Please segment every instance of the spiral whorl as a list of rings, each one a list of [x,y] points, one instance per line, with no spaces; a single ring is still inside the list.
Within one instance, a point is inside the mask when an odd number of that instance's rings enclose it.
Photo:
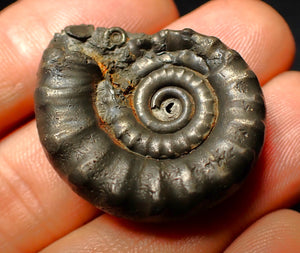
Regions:
[[[141,221],[162,221],[186,216],[214,205],[236,190],[246,176],[257,159],[263,144],[265,111],[263,96],[257,78],[237,52],[228,48],[218,38],[201,35],[190,29],[180,31],[164,30],[152,35],[126,33],[122,28],[94,28],[90,26],[81,25],[68,27],[60,34],[56,34],[44,54],[39,73],[39,85],[35,94],[37,124],[41,141],[53,166],[72,186],[75,191],[96,206],[113,215]]]

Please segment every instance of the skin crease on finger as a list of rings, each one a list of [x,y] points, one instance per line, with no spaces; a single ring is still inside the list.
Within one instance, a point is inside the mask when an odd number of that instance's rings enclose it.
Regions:
[[[39,144],[34,122],[17,131],[1,143],[0,148],[1,157],[3,157],[1,166],[6,167],[7,174],[12,176],[2,180],[9,182],[10,186],[2,185],[0,197],[4,195],[6,200],[0,204],[7,208],[7,214],[9,214],[9,221],[6,216],[0,221],[2,233],[6,235],[5,239],[8,246],[22,247],[28,250],[31,246],[37,248],[59,237],[67,231],[74,229],[78,224],[78,219],[75,223],[72,219],[80,217],[81,222],[86,219],[86,212],[94,213],[89,209],[89,205],[80,201],[56,175],[46,160]],[[147,237],[146,243],[143,239],[138,246],[149,243],[160,241],[158,244],[150,247],[158,247],[167,240],[169,244],[173,249],[174,245],[183,245],[180,249],[191,247],[192,251],[198,249],[198,241],[211,240],[210,246],[214,248],[221,247],[218,245],[214,246],[214,242],[217,237],[221,239],[225,238],[227,242],[231,240],[233,236],[239,229],[235,227],[235,233],[225,236],[221,233],[223,231],[221,226],[221,232],[217,236],[211,238],[204,233],[193,228],[191,232],[195,236],[190,236],[187,228],[182,232],[185,236],[174,237],[175,239],[163,235],[162,238],[152,237],[147,229],[139,229],[139,235]],[[120,249],[127,245],[131,246],[131,240],[127,237],[135,227],[123,224],[118,220],[106,215],[98,219],[100,227],[96,227],[106,245],[111,245],[116,232],[124,236],[124,240],[123,244],[115,245]],[[12,200],[17,194],[23,198],[21,189],[28,193],[28,198],[23,201],[31,206],[30,199],[38,199],[41,203],[32,206],[41,208],[31,208],[32,214],[24,211],[24,207],[19,199]],[[197,23],[201,22],[201,11],[189,14],[190,25],[185,17],[185,26],[192,27],[197,17]],[[265,51],[260,51],[256,48],[257,44],[251,45],[252,40],[246,40],[245,43],[249,43],[249,50],[258,51],[260,56],[259,60],[266,62],[264,57]],[[286,44],[293,45],[291,36],[288,31],[285,38],[286,42],[282,49],[282,44],[277,45],[279,51],[285,50]],[[287,67],[280,67],[281,70],[288,67],[286,58],[291,59],[291,55],[292,51],[290,49],[280,62]],[[282,29],[287,27],[282,23],[282,20],[276,16],[273,24],[279,23],[275,27]],[[277,73],[278,67],[271,64],[266,67],[267,73]],[[291,199],[286,197],[277,201],[275,206],[290,203]],[[278,33],[272,32],[268,39],[273,39],[272,44],[276,44]],[[286,180],[288,185],[291,181],[294,186],[299,178],[296,176],[290,180]],[[19,178],[15,177],[13,172],[8,167],[14,168],[15,174],[18,174]],[[16,188],[14,184],[18,185],[25,184],[24,188]],[[102,226],[107,229],[108,234],[103,234]],[[175,232],[165,231],[172,236],[177,230],[172,228]],[[213,234],[217,226],[209,231]],[[45,214],[41,207],[46,208],[47,213]],[[260,78],[264,79],[263,73],[260,73]],[[14,150],[14,152],[7,153],[6,150]],[[47,226],[53,229],[51,234]],[[296,144],[295,142],[292,147],[297,149]],[[13,223],[14,220],[18,220],[18,223]],[[54,228],[58,226],[57,232]],[[176,25],[179,27],[179,20]],[[286,166],[284,163],[279,166]],[[217,16],[218,12],[213,12]],[[63,203],[68,199],[68,203]],[[137,243],[141,240],[137,238]],[[190,243],[189,245],[182,242]],[[99,245],[104,246],[101,242]],[[219,8],[219,11],[224,11]],[[250,56],[245,55],[245,58]],[[38,237],[41,241],[37,240]]]
[[[84,23],[107,27],[116,26],[121,26],[125,29],[132,32],[140,32],[151,33],[155,32],[171,22],[178,17],[178,13],[174,3],[170,0],[128,0],[108,1],[88,0],[84,1],[78,0],[51,1],[41,0],[26,0],[22,1],[18,1],[10,7],[1,12],[0,17],[0,70],[0,120],[1,124],[0,129],[0,138],[4,136],[14,125],[18,125],[18,121],[33,113],[33,97],[32,95],[36,85],[36,75],[38,67],[43,51],[47,46],[54,33],[59,32],[67,25]],[[124,15],[126,10],[130,11],[130,15]]]
[[[300,252],[300,215],[298,212],[290,210],[280,210],[265,216],[256,222],[252,225],[240,236],[239,236],[225,252],[226,253],[233,253],[237,252],[250,253],[257,253],[261,252],[274,253],[293,253]]]
[[[233,253],[237,252],[250,253],[256,253],[260,252],[269,253],[279,253],[300,252],[300,246],[299,238],[300,234],[300,214],[294,211],[288,210],[280,210],[266,215],[252,225],[234,241],[230,247],[226,249],[225,253]],[[102,234],[98,235],[99,227],[100,225],[106,228],[107,224],[101,224],[95,222],[87,231],[82,231],[82,237],[87,239],[85,241],[86,247],[82,247],[82,241],[79,240],[74,233],[67,237],[69,239],[65,244],[69,243],[73,247],[65,248],[54,247],[50,247],[43,252],[60,252],[69,253],[76,252],[80,253],[97,252],[121,252],[119,246],[115,246],[123,239],[121,234],[115,234],[116,242],[109,242],[105,245],[99,242],[106,240],[104,239]],[[129,244],[124,244],[122,248],[123,252],[202,252],[199,247],[195,247],[194,250],[190,247],[182,247],[182,242],[177,244],[177,251],[175,246],[168,248],[168,244],[171,245],[172,241],[163,243],[166,245],[159,248],[152,245],[158,244],[154,236],[147,242],[140,243],[138,238],[133,231],[132,233],[132,239]],[[108,238],[110,235],[111,229],[108,227],[107,232]],[[191,241],[187,240],[183,243],[187,244]],[[102,240],[98,240],[99,236],[101,236]],[[207,253],[211,251],[203,251]]]
[[[299,201],[300,193],[299,187],[300,181],[300,142],[296,140],[300,133],[300,113],[298,109],[300,105],[300,72],[287,72],[278,76],[265,85],[264,90],[268,112],[267,129],[268,133],[265,146],[262,152],[262,157],[240,191],[231,198],[203,216],[189,222],[163,225],[163,226],[140,224],[124,221],[105,214],[69,234],[48,247],[43,251],[48,253],[55,252],[122,252],[122,248],[129,252],[195,252],[216,253],[223,252],[228,245],[253,222],[271,211],[291,206]]]

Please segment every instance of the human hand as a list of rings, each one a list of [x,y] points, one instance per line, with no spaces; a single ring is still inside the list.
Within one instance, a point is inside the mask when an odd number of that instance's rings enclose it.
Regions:
[[[22,0],[2,12],[0,16],[0,64],[2,71],[0,75],[0,135],[5,136],[0,143],[0,252],[35,252],[44,248],[44,252],[220,252],[232,252],[300,252],[300,213],[284,209],[300,200],[300,143],[299,139],[300,133],[300,74],[296,72],[286,72],[292,62],[295,50],[293,38],[284,20],[272,9],[262,2],[253,0],[216,0],[202,6],[188,15],[180,18],[174,5],[171,0],[118,0],[114,1],[80,0],[51,1],[41,0]],[[24,124],[24,119],[33,113],[33,93],[36,86],[36,74],[41,56],[53,35],[68,25],[82,23],[108,27],[119,25],[130,32],[153,33],[163,28],[178,29],[189,27],[200,33],[219,37],[223,42],[240,53],[258,77],[263,87],[267,110],[267,128],[265,145],[258,163],[239,192],[223,203],[215,208],[205,217],[196,217],[190,222],[162,225],[137,224],[119,219],[102,213],[76,195],[59,177],[47,161],[39,141],[34,120]]]

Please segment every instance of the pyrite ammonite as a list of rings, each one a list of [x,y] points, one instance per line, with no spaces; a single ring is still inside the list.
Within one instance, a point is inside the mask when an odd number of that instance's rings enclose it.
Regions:
[[[129,33],[120,28],[95,28],[91,25],[67,26],[60,34],[56,34],[44,53],[39,72],[39,85],[35,93],[35,107],[38,131],[43,145],[50,161],[59,174],[68,182],[78,194],[96,206],[113,215],[139,221],[162,221],[184,217],[214,205],[236,190],[246,176],[257,159],[264,141],[264,129],[265,109],[263,95],[256,76],[237,52],[225,46],[218,38],[201,35],[190,29],[178,30],[164,30],[152,35]]]

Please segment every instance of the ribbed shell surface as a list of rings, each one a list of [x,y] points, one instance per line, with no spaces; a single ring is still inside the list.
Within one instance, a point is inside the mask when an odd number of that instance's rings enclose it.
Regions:
[[[162,221],[184,217],[214,205],[236,190],[245,178],[258,157],[264,140],[264,128],[265,110],[262,92],[256,76],[237,52],[226,47],[218,38],[201,35],[190,29],[185,29],[181,31],[163,30],[153,35],[127,33],[120,28],[98,28],[88,25],[66,27],[60,34],[56,34],[44,53],[39,72],[39,85],[35,93],[35,107],[38,130],[42,144],[51,163],[58,172],[72,187],[76,192],[96,206],[113,215],[139,221]]]

